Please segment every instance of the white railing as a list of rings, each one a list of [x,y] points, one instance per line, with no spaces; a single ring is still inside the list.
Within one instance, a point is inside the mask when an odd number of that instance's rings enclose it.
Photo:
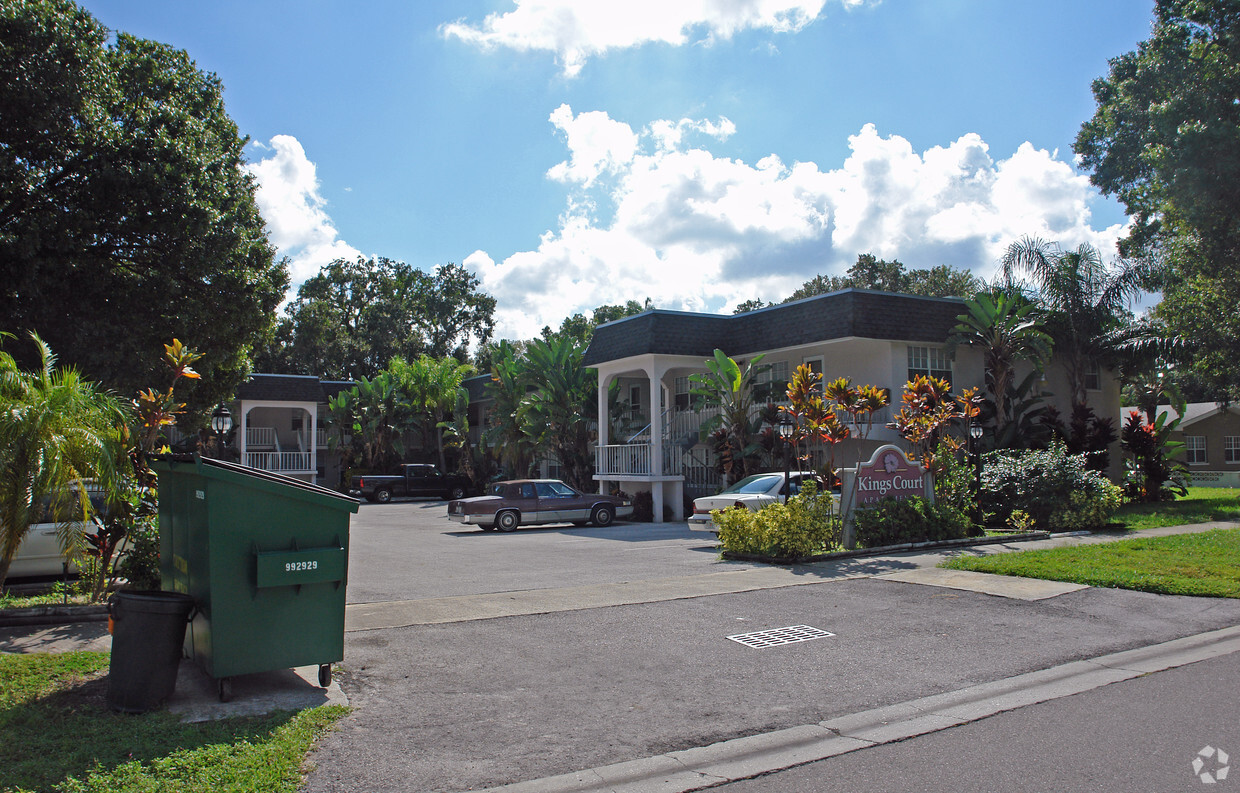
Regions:
[[[267,447],[278,448],[278,439],[275,427],[247,426],[246,431],[246,447]]]
[[[651,444],[620,444],[597,447],[595,451],[595,463],[596,475],[649,475],[653,473],[651,465],[652,464]]]
[[[312,454],[308,452],[246,452],[246,465],[255,468],[276,472],[301,471],[312,471]]]
[[[327,428],[320,426],[316,427],[316,448],[325,448],[328,444],[328,439]]]

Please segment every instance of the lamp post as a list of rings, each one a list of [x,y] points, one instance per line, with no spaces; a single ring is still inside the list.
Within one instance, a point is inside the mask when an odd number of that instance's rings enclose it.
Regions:
[[[233,424],[231,414],[227,407],[221,402],[211,415],[210,424],[211,428],[216,434],[219,440],[220,447],[217,451],[217,455],[218,459],[223,459],[223,451],[226,444],[226,437],[232,428]]]
[[[790,456],[789,452],[794,429],[794,423],[791,417],[787,413],[783,413],[777,425],[779,434],[784,443],[784,471],[785,475],[784,482],[785,504],[791,495],[790,472]]]
[[[984,517],[980,502],[981,486],[981,473],[980,442],[983,432],[983,427],[978,423],[972,423],[969,428],[969,432],[974,459],[975,473],[975,485],[976,509],[975,521],[980,526],[983,522]]]

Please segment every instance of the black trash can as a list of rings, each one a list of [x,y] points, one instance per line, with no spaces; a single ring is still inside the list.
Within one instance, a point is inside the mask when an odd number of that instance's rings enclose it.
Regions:
[[[157,707],[174,691],[187,623],[194,608],[194,598],[181,593],[160,591],[118,591],[109,602],[110,626],[112,637],[107,704],[113,710],[131,713],[142,713]]]

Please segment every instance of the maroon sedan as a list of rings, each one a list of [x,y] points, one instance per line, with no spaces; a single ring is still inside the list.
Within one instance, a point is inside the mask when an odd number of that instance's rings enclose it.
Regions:
[[[465,524],[477,525],[485,531],[511,531],[522,525],[565,523],[581,526],[590,523],[600,526],[608,526],[616,518],[626,518],[632,516],[633,506],[629,500],[609,495],[580,493],[558,480],[514,480],[495,483],[489,486],[487,495],[453,500],[448,503],[447,518],[453,521]]]

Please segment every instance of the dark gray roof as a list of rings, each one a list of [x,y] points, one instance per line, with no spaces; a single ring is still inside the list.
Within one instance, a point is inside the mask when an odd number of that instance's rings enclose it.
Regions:
[[[848,289],[738,315],[721,315],[652,310],[596,327],[583,363],[590,366],[641,354],[693,355],[709,358],[717,347],[730,356],[808,344],[838,338],[857,337],[935,343],[945,342],[965,309],[965,301],[957,298],[932,298],[870,290]]]
[[[283,375],[271,374],[252,374],[248,380],[238,388],[237,399],[250,400],[326,403],[328,397],[354,385],[350,382],[332,381],[322,381],[316,376]]]
[[[466,389],[468,394],[470,403],[474,404],[486,398],[486,384],[491,381],[491,374],[484,374],[465,379],[462,384]]]

